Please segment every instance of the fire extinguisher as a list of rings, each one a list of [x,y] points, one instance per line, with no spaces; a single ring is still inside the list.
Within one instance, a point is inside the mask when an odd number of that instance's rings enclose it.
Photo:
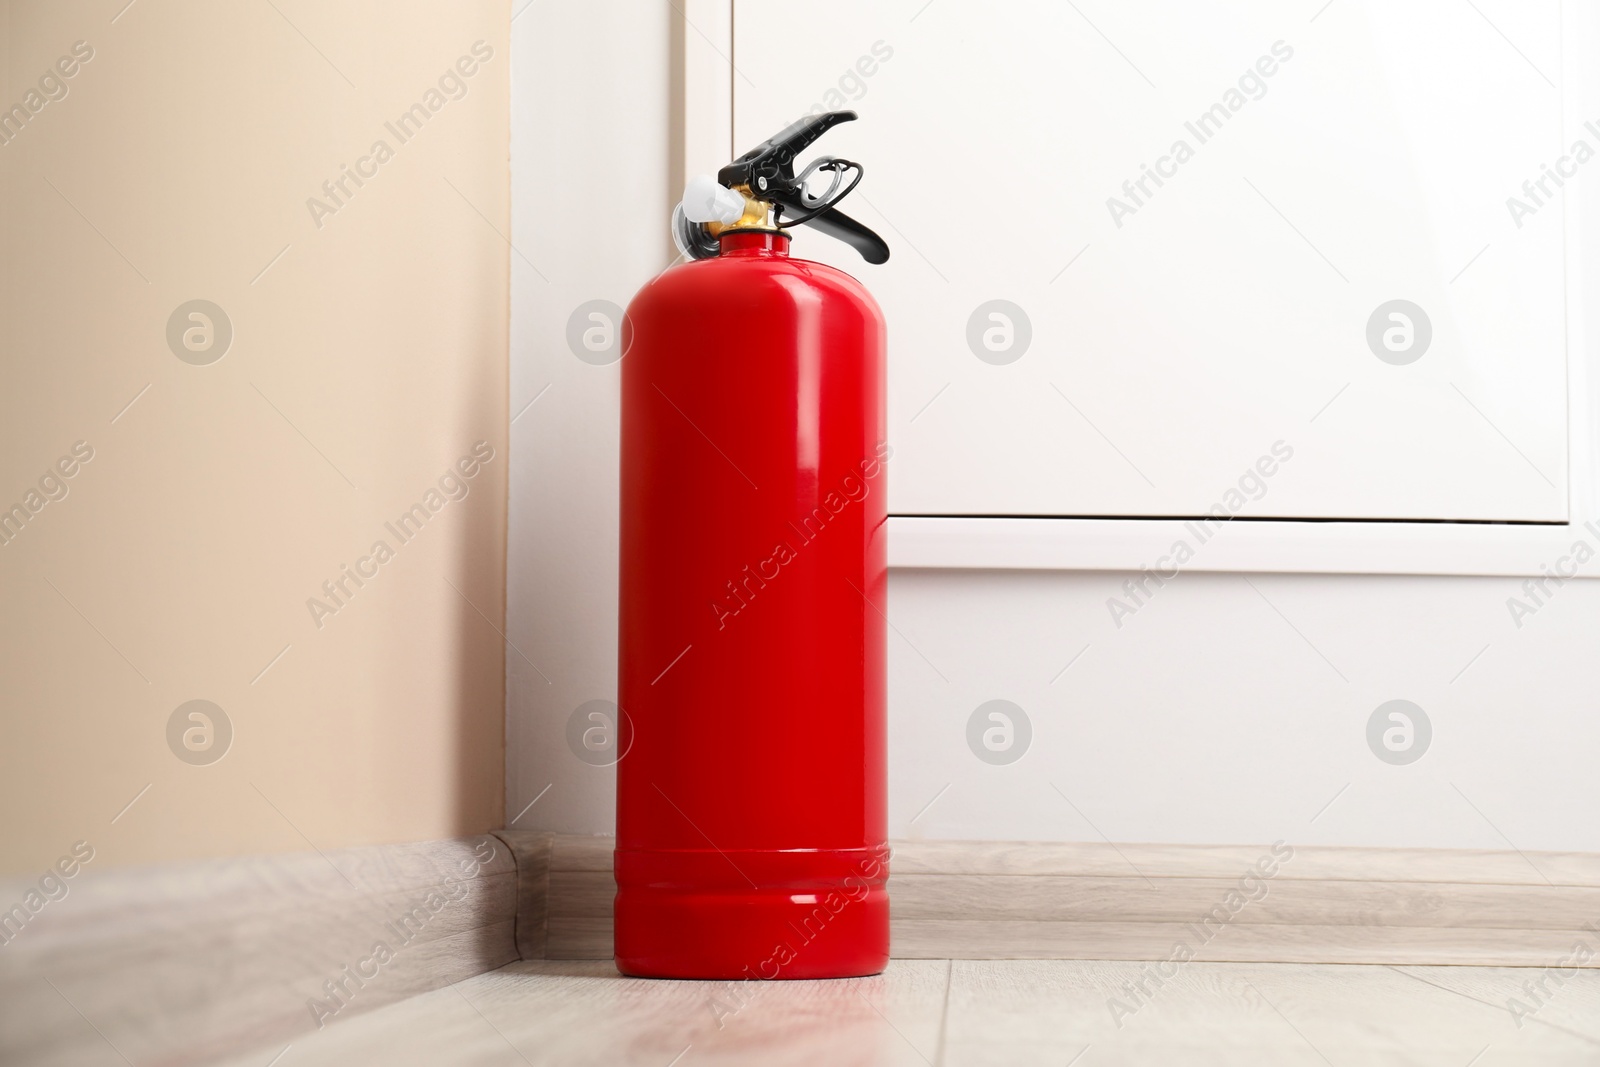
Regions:
[[[888,959],[885,674],[886,499],[885,324],[878,306],[854,278],[830,266],[790,257],[791,228],[801,223],[848,242],[871,264],[888,260],[883,239],[836,208],[864,175],[858,162],[823,156],[796,173],[794,158],[831,127],[857,115],[846,111],[806,117],[710,176],[691,180],[672,222],[675,239],[690,261],[671,267],[639,290],[623,320],[618,789],[614,916],[616,965],[627,975],[708,979],[848,977],[879,973]]]

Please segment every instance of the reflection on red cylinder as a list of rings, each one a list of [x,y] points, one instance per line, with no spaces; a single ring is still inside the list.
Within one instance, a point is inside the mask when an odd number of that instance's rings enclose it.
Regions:
[[[830,266],[789,258],[786,234],[742,230],[722,235],[720,256],[673,267],[641,289],[629,308],[623,331],[619,699],[625,736],[619,738],[615,927],[616,963],[625,974],[685,978],[816,978],[877,974],[888,961],[885,726],[886,467],[883,318],[859,282]]]

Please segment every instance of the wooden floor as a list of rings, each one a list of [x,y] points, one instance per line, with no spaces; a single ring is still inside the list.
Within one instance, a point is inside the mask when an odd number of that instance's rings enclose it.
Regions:
[[[706,1064],[819,1065],[1075,1065],[1433,1065],[1457,1067],[1600,1064],[1600,971],[1550,978],[1536,1000],[1522,987],[1545,976],[1539,969],[1191,963],[1162,985],[1145,977],[1148,997],[1127,992],[1153,965],[1121,962],[896,960],[882,977],[838,981],[746,984],[639,980],[620,977],[609,962],[519,963],[372,1012],[334,1021],[315,1036],[227,1061],[238,1067],[381,1064],[693,1067]],[[1507,1003],[1518,996],[1532,1013],[1518,1024]],[[1114,997],[1124,1006],[1117,1019],[1107,1003]]]

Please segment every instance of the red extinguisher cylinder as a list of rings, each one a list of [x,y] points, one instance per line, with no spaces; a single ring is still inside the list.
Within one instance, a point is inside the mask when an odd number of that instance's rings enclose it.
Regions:
[[[789,257],[789,236],[776,230],[733,230],[720,235],[720,255],[672,267],[642,289],[629,307],[623,328],[619,675],[620,737],[617,803],[615,959],[625,975],[706,979],[847,977],[879,973],[889,955],[885,724],[886,560],[885,325],[877,305],[856,280],[833,267]]]

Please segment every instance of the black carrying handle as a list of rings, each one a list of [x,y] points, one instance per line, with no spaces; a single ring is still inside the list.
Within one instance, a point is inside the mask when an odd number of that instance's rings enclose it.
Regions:
[[[804,202],[802,184],[795,179],[794,158],[835,125],[859,118],[854,110],[845,110],[825,113],[800,119],[720,170],[717,177],[719,183],[730,188],[745,186],[756,199],[767,200],[803,218],[799,224],[811,226],[854,247],[869,264],[882,264],[890,258],[889,246],[879,235],[856,220],[829,206],[819,211]]]
[[[855,120],[859,116],[852,110],[825,113],[800,119],[720,170],[717,177],[719,183],[729,188],[746,185],[759,197],[766,199],[774,180],[781,179],[793,184],[793,164],[795,157],[831,128],[842,122]]]

